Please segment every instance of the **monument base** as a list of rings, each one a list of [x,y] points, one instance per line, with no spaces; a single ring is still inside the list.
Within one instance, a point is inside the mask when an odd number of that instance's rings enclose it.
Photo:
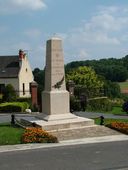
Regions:
[[[37,118],[47,121],[53,121],[62,120],[71,119],[75,119],[79,117],[75,115],[70,113],[61,114],[57,114],[49,115],[42,113],[40,113],[37,117]]]
[[[94,124],[94,120],[86,118],[80,117],[74,115],[69,113],[68,115],[67,113],[67,117],[62,117],[58,115],[56,117],[52,116],[47,117],[48,120],[42,120],[36,117],[26,117],[20,121],[22,122],[20,123],[24,123],[25,126],[33,126],[34,123],[34,126],[40,127],[45,130],[49,132],[51,134],[57,137],[59,141],[74,139],[78,139],[82,138],[99,136],[118,135],[120,135],[120,133],[118,132],[103,126],[96,125]]]
[[[42,111],[43,115],[45,114],[48,115],[54,115],[67,114],[69,111],[69,92],[65,90],[57,90],[53,91],[43,91],[42,96]],[[44,116],[42,116],[44,117],[46,116]]]
[[[22,123],[24,120],[24,124],[26,121],[26,126],[29,125],[31,126],[33,123],[39,127],[40,127],[45,130],[50,131],[58,131],[64,129],[78,128],[81,127],[86,126],[90,126],[94,125],[94,120],[90,119],[77,116],[70,113],[69,114],[65,114],[65,116],[61,115],[56,115],[56,116],[54,115],[46,116],[46,118],[44,114],[44,118],[42,117],[43,115],[42,113],[40,118],[40,116],[32,117],[27,117],[23,119],[22,118]]]

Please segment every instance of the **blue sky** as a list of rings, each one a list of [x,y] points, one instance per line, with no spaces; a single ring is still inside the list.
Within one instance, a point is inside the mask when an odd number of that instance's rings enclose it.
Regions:
[[[64,50],[64,59],[66,63],[77,60],[82,60],[106,58],[114,57],[116,58],[120,58],[128,54],[128,0],[0,0],[0,55],[9,55],[18,54],[18,50],[21,49],[26,50],[32,69],[38,67],[42,70],[45,64],[45,50],[46,40],[53,36],[55,33],[62,38],[63,42]]]

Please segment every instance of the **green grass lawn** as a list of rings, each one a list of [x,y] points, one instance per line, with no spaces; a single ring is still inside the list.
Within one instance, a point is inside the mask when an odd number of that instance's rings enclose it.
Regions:
[[[98,112],[101,113],[99,112],[107,114],[122,115],[126,115],[126,112],[123,111],[121,106],[116,106],[112,107],[112,110],[110,111],[91,111],[92,112]],[[91,112],[89,111],[91,110],[85,110],[87,111]]]
[[[25,130],[21,128],[16,126],[14,127],[12,127],[10,123],[3,123],[5,124],[0,124],[0,145],[7,145],[20,144],[21,142],[21,135],[22,135],[24,131]]]
[[[111,109],[113,110],[108,113],[120,115],[126,114],[127,113],[123,111],[122,108],[123,107],[115,106]]]
[[[128,123],[128,119],[111,119],[105,118],[104,121],[104,125],[111,124],[109,123],[116,122],[124,122]],[[94,118],[95,124],[100,125],[100,118]]]

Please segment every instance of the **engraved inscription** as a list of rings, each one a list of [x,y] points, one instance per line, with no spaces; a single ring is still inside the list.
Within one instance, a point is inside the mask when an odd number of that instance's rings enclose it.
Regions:
[[[54,56],[52,60],[53,65],[52,68],[53,70],[52,75],[56,76],[57,75],[62,76],[64,74],[63,65],[63,61],[61,57],[60,59],[60,54],[58,53],[54,53]]]

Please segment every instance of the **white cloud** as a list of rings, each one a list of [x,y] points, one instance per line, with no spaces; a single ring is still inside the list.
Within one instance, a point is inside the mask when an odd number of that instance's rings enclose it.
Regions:
[[[66,34],[66,38],[64,40],[66,55],[66,62],[69,62],[73,60],[79,60],[83,59],[84,60],[94,58],[92,59],[96,59],[106,57],[116,57],[123,56],[125,52],[126,53],[128,38],[128,13],[126,13],[126,7],[123,8],[111,6],[109,7],[102,7],[98,8],[98,10],[92,17],[87,20],[84,20],[79,27],[74,28],[71,30]]]
[[[124,16],[123,17],[123,12],[120,11],[119,7],[109,7],[104,9],[103,9],[100,11],[99,11],[87,21],[83,21],[85,22],[81,24],[81,26],[70,31],[69,36],[69,41],[72,45],[79,46],[81,46],[77,44],[84,44],[91,43],[89,44],[114,45],[118,45],[121,43],[121,39],[120,34],[124,32],[128,29],[128,14]]]
[[[45,3],[41,0],[9,0],[13,2],[11,3],[18,7],[28,8],[34,10],[36,10],[46,7]]]
[[[5,1],[0,1],[0,13],[8,14],[13,13],[24,11],[33,10],[35,11],[38,10],[45,8],[46,8],[46,5],[43,0],[3,0]]]

